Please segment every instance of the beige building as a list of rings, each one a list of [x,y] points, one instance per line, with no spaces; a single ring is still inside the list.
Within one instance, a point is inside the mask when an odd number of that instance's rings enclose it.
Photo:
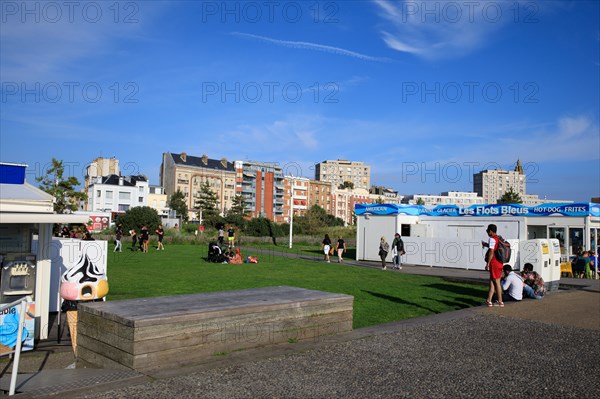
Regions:
[[[315,179],[321,181],[330,182],[337,188],[346,181],[353,183],[355,190],[360,188],[369,190],[370,186],[370,166],[366,165],[362,162],[354,162],[346,160],[327,160],[315,165]]]
[[[83,192],[88,192],[89,186],[96,182],[98,177],[105,177],[113,175],[120,176],[119,160],[115,158],[102,158],[100,157],[95,159],[87,165],[84,180],[84,185]],[[84,202],[84,210],[89,210],[88,202]]]
[[[147,196],[147,206],[148,206],[156,210],[159,216],[164,217],[169,217],[169,209],[167,204],[168,198],[164,191],[163,187],[150,185],[149,188],[149,192]]]
[[[218,197],[218,208],[221,214],[225,214],[232,206],[233,200],[236,194],[236,171],[233,163],[224,158],[220,160],[210,159],[205,154],[201,157],[189,156],[184,152],[179,154],[171,153],[164,153],[160,173],[160,182],[168,197],[178,190],[184,193],[188,208],[190,219],[196,219],[198,212],[195,208],[195,203],[199,198],[201,185],[207,180],[212,190]]]
[[[502,169],[480,171],[473,176],[473,191],[483,198],[483,202],[489,204],[496,204],[501,198],[510,188],[522,198],[526,195],[526,177],[519,159],[513,171],[500,170]]]

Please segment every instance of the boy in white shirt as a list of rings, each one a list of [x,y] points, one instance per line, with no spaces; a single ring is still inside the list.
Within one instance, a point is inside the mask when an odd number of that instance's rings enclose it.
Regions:
[[[503,301],[521,301],[523,292],[523,282],[520,276],[512,271],[512,267],[508,264],[504,264],[503,269],[504,278],[501,283],[503,291]]]

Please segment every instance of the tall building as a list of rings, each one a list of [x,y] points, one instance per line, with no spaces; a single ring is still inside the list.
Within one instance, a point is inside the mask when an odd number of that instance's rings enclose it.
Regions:
[[[331,182],[336,188],[345,182],[349,182],[353,183],[355,189],[363,188],[364,189],[369,190],[370,186],[370,166],[366,165],[362,162],[354,162],[346,160],[326,160],[315,165],[315,179],[320,181]]]
[[[285,222],[289,221],[290,210],[293,206],[294,216],[304,216],[309,208],[309,197],[308,195],[310,183],[310,179],[302,177],[285,176],[284,181],[284,209],[283,214]]]
[[[248,211],[247,215],[253,218],[260,217],[264,217],[273,221],[282,222],[284,218],[284,179],[282,169],[277,163],[260,162],[250,161],[236,161],[234,163],[237,176],[237,193],[243,195],[245,210]]]
[[[483,198],[483,202],[489,204],[496,204],[501,198],[510,188],[522,198],[526,193],[526,177],[519,159],[513,171],[500,170],[502,169],[480,171],[473,176],[473,191]]]
[[[119,160],[113,157],[111,158],[102,158],[100,157],[95,159],[87,165],[85,171],[83,192],[88,192],[88,189],[92,182],[97,182],[96,177],[105,177],[113,175],[120,176]],[[85,202],[84,206],[84,210],[92,210],[87,208],[89,202]]]
[[[226,214],[227,210],[231,208],[236,194],[236,171],[233,163],[224,158],[220,160],[211,159],[204,155],[200,157],[190,156],[183,152],[179,154],[167,152],[163,156],[160,173],[160,184],[164,189],[166,194],[170,196],[178,190],[184,193],[190,219],[195,219],[198,213],[195,207],[196,202],[200,197],[200,187],[204,182],[208,182],[211,189],[217,196],[218,200],[217,206],[221,214]]]
[[[313,205],[317,205],[324,209],[328,214],[333,214],[332,195],[334,188],[333,183],[325,181],[313,180],[309,180],[308,201],[308,208],[312,207]]]

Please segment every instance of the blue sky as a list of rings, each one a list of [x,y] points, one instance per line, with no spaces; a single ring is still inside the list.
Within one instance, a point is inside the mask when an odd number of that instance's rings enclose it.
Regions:
[[[314,164],[327,159],[360,160],[371,166],[371,183],[391,187],[403,194],[472,191],[472,174],[482,169],[512,168],[519,158],[528,174],[527,192],[551,199],[585,201],[600,194],[600,3],[596,1],[429,2],[424,1],[377,1],[265,2],[58,2],[2,2],[0,53],[1,106],[0,117],[0,160],[28,164],[28,182],[40,175],[53,157],[65,161],[69,173],[81,178],[86,165],[98,156],[119,158],[124,174],[142,173],[157,185],[162,152],[180,152],[219,159],[279,162],[286,171],[314,178]]]

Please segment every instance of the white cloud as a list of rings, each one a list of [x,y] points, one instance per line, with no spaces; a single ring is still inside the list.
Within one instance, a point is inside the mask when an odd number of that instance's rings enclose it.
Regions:
[[[392,2],[388,0],[373,0],[384,22],[381,32],[382,39],[390,48],[402,52],[414,54],[426,58],[444,58],[461,56],[474,50],[486,44],[492,33],[503,27],[506,22],[510,20],[510,15],[508,7],[515,6],[511,3],[503,3],[491,0],[485,0],[477,2],[418,2],[405,0],[397,2]]]
[[[379,62],[388,61],[386,58],[375,57],[348,50],[342,48],[314,43],[299,41],[280,40],[252,34],[237,32],[231,32],[232,35],[249,38],[266,42],[289,48],[304,49],[313,50],[335,54],[347,56],[363,60]]]

